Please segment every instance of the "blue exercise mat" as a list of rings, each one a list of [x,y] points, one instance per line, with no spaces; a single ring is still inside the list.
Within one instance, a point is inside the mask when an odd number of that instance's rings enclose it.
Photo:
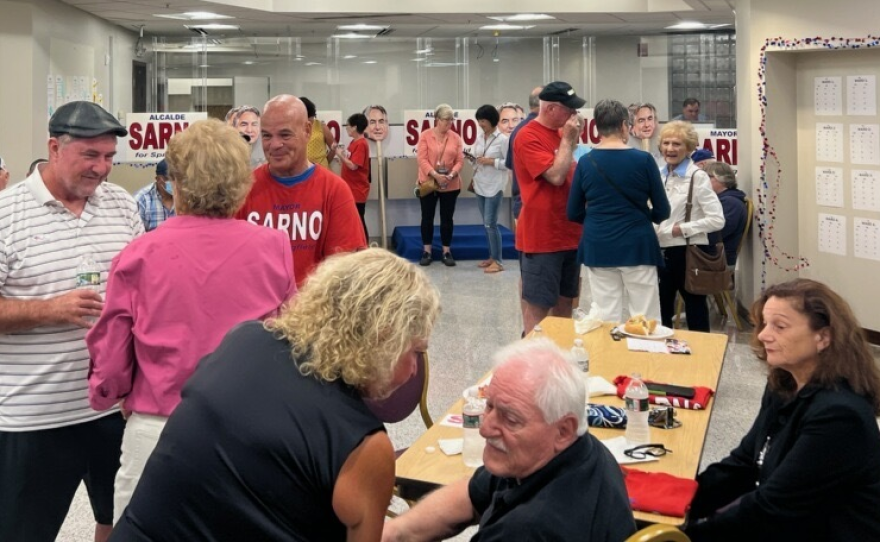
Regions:
[[[457,260],[482,260],[488,258],[488,243],[486,238],[485,229],[482,225],[458,225],[454,227],[451,248],[452,255]],[[411,261],[419,261],[423,248],[419,226],[400,226],[393,229],[392,242],[398,255]],[[502,259],[507,260],[517,260],[519,256],[515,248],[513,233],[508,228],[498,225],[502,239]],[[432,259],[438,260],[442,259],[442,246],[440,241],[439,226],[435,226],[432,243]]]

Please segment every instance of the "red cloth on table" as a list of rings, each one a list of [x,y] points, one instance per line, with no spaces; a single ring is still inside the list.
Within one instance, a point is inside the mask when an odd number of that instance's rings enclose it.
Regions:
[[[664,473],[656,472],[646,472],[621,466],[623,473],[628,494],[633,510],[684,518],[699,484],[694,480],[681,478]]]
[[[706,387],[696,386],[692,386],[695,392],[694,397],[690,399],[678,396],[668,395],[663,396],[649,395],[649,403],[654,404],[688,409],[699,410],[706,408],[709,400],[714,393],[712,389]],[[622,375],[614,378],[614,383],[617,387],[617,396],[623,399],[627,387],[631,378]],[[646,384],[651,383],[664,384],[649,380],[643,380]]]

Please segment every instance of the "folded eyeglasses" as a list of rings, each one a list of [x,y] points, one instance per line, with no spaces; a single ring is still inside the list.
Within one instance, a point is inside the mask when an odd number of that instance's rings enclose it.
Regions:
[[[672,453],[672,450],[668,449],[662,444],[645,444],[624,450],[623,454],[634,459],[644,459],[649,456],[654,457],[662,457],[668,453]]]

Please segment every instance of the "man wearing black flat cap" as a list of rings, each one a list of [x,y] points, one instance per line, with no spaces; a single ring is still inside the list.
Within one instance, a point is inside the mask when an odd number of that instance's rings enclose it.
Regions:
[[[566,219],[566,208],[575,167],[572,156],[578,138],[580,122],[577,110],[585,105],[585,100],[579,97],[569,84],[558,81],[547,84],[539,95],[540,107],[538,116],[519,131],[513,143],[516,157],[514,163],[515,175],[519,184],[523,204],[516,230],[516,247],[521,253],[523,331],[528,332],[547,315],[570,316],[574,299],[579,295],[579,266],[576,256],[581,233],[579,225]]]
[[[49,120],[48,163],[21,182],[0,194],[0,373],[4,374],[0,391],[0,541],[54,542],[80,482],[85,481],[96,520],[95,541],[106,540],[112,527],[114,478],[118,467],[124,421],[118,409],[98,413],[89,407],[87,376],[90,358],[83,338],[103,307],[102,295],[112,258],[135,237],[144,231],[134,199],[121,187],[105,182],[111,170],[117,139],[128,132],[110,113],[94,103],[79,101],[60,106]]]

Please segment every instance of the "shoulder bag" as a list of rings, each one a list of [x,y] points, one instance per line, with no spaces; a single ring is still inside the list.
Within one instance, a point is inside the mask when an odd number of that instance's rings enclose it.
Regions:
[[[491,145],[498,136],[496,133],[489,141],[485,146],[483,152],[482,157],[485,157],[488,150]],[[471,179],[467,188],[469,192],[475,193],[475,188],[474,184],[473,175],[475,175],[476,171],[474,171]],[[467,152],[468,157],[472,159],[472,163],[475,169],[477,157]]]
[[[417,181],[414,193],[416,197],[420,198],[430,194],[436,191],[441,191],[440,187],[435,178],[429,176],[429,177],[425,182],[421,183]],[[438,158],[438,163],[442,157],[448,142],[448,135],[440,151]]]
[[[731,274],[727,267],[726,258],[723,243],[719,242],[715,247],[715,254],[711,255],[703,251],[696,245],[691,245],[687,238],[686,261],[685,290],[692,294],[699,295],[710,295],[732,289],[733,285]],[[692,207],[694,176],[696,172],[691,175],[686,207],[685,222],[690,222]]]

